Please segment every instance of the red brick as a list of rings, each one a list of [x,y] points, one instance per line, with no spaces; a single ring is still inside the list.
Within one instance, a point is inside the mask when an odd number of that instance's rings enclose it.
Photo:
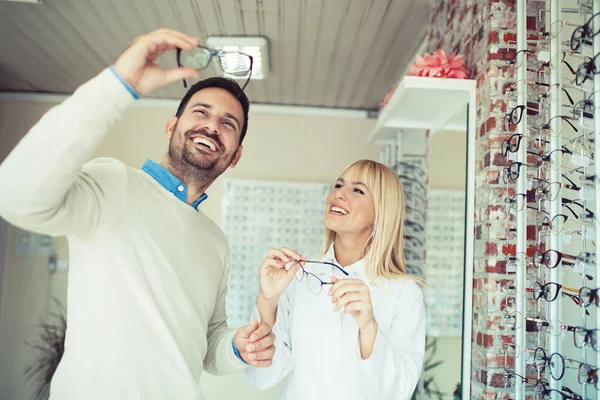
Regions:
[[[486,183],[489,184],[498,184],[500,180],[500,170],[491,170],[486,172],[487,178]]]
[[[511,134],[516,133],[517,129],[517,126],[507,121],[506,124],[503,120],[503,129]]]
[[[490,111],[491,113],[496,112],[500,112],[504,114],[505,114],[507,109],[507,105],[505,101],[503,99],[500,99],[490,102]]]
[[[485,254],[487,256],[496,256],[498,251],[496,243],[492,242],[488,242],[486,245],[486,249]]]
[[[514,356],[501,354],[499,355],[490,356],[490,359],[486,367],[491,368],[510,368],[514,367],[514,364],[515,360]]]
[[[486,370],[481,370],[480,382],[485,383],[487,383],[487,378],[488,374]]]
[[[487,387],[485,388],[491,391],[485,391],[481,396],[477,397],[472,397],[472,399],[483,400],[514,400],[514,394],[509,390],[507,393],[504,389],[504,387],[498,388]]]
[[[512,82],[506,82],[502,84],[502,95],[508,97],[510,94],[511,98],[514,98],[513,93],[514,93],[513,86],[514,88],[514,83]],[[507,114],[508,112],[509,111],[507,107]]]
[[[463,22],[465,17],[469,11],[469,7],[466,5],[464,5],[462,9],[459,17],[458,22],[461,23]]]
[[[486,348],[491,348],[494,344],[494,337],[496,336],[489,334],[484,334],[483,337],[483,346]]]
[[[514,286],[514,282],[515,283],[513,279],[504,279],[499,282],[499,289],[502,290],[505,286],[509,285],[510,286]]]
[[[516,50],[514,49],[505,48],[501,48],[494,51],[489,51],[489,56],[490,60],[503,60],[507,61],[514,60],[516,55]]]
[[[490,165],[491,154],[490,153],[486,153],[483,160],[482,165],[482,169],[489,167]]]
[[[454,19],[455,14],[456,12],[456,8],[451,8],[447,15],[446,20],[447,18],[447,23],[450,24]]]
[[[500,328],[501,320],[502,318],[499,316],[496,315],[492,316],[488,316],[487,327],[487,329],[492,330],[496,330]]]
[[[513,14],[514,13],[508,12],[496,12],[491,15],[491,25],[494,30],[495,28],[502,29],[515,29],[516,25],[516,19]]]
[[[501,254],[507,256],[515,256],[516,254],[516,244],[503,244],[502,247]]]
[[[478,278],[480,279],[476,279],[477,283],[477,289],[480,291],[485,291],[488,281],[488,278]]]
[[[514,297],[510,296],[505,296],[501,301],[499,309],[501,310],[499,311],[505,311],[505,310],[514,308],[515,302],[515,301]]]
[[[514,336],[500,335],[501,343],[502,346],[508,344],[513,344],[514,342]]]
[[[500,150],[499,152],[495,152],[494,157],[493,165],[497,166],[501,166],[503,167],[507,166],[512,162],[508,160],[508,157],[503,156]]]
[[[502,388],[505,386],[504,377],[502,372],[495,372],[491,374],[489,381],[489,385],[492,387],[500,388],[501,386]]]
[[[475,235],[474,235],[476,240],[477,240],[481,239],[482,235],[482,227],[483,226],[479,225],[475,227]]]
[[[490,0],[490,4],[493,10],[501,10],[505,11],[507,8],[514,11],[516,2],[513,0]]]
[[[537,245],[533,245],[527,246],[526,251],[527,257],[533,257],[533,253],[537,250],[539,249],[541,252],[545,252],[546,251],[546,247],[545,243],[543,243],[538,247]]]
[[[508,44],[516,44],[517,37],[516,32],[505,32],[503,36],[503,43]]]
[[[528,225],[527,228],[527,240],[537,240],[537,227],[534,225]]]
[[[486,124],[486,128],[488,132],[495,129],[497,125],[497,119],[494,117],[489,117]]]
[[[498,44],[499,42],[499,33],[496,31],[490,31],[488,35],[488,43],[493,44]]]
[[[527,163],[531,165],[537,165],[538,162],[540,158],[538,155],[534,154],[529,154],[528,152],[527,157]],[[528,169],[535,169],[535,167],[528,167]]]
[[[506,261],[502,261],[498,260],[499,261],[488,261],[487,264],[486,272],[490,273],[501,274],[506,274]]]

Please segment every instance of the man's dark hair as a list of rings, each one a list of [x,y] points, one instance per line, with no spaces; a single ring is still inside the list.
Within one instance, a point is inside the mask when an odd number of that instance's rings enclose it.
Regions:
[[[181,101],[176,112],[176,117],[179,118],[185,109],[189,101],[194,94],[201,90],[209,88],[218,88],[226,90],[234,96],[239,102],[242,107],[244,115],[244,119],[240,137],[240,144],[242,144],[248,127],[248,116],[250,104],[249,99],[238,84],[232,79],[220,77],[212,77],[193,84]]]

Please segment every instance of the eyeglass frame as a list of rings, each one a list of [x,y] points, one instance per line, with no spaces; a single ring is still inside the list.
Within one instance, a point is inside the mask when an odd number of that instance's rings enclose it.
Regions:
[[[562,379],[567,368],[573,368],[566,366],[566,361],[572,362],[580,364],[579,369],[580,370],[582,365],[589,365],[573,359],[571,358],[565,357],[561,354],[557,352],[553,353],[549,356],[547,356],[545,350],[541,347],[537,347],[534,356],[534,363],[537,358],[536,354],[540,353],[544,356],[539,360],[544,362],[539,370],[536,362],[536,369],[538,373],[542,373],[547,366],[553,379],[558,380]],[[551,360],[555,357],[561,360],[562,369],[560,367],[560,372],[555,375],[553,372],[553,368],[551,364]],[[579,370],[578,375],[579,379],[580,372]],[[568,327],[573,329],[576,327]],[[579,383],[583,384],[582,382]]]
[[[518,179],[520,175],[520,169],[523,167],[539,168],[539,166],[537,165],[520,162],[513,162],[507,167],[503,168],[503,181],[506,185],[510,181],[514,181]],[[515,165],[516,167],[516,171],[512,171],[515,169]]]
[[[531,291],[534,295],[534,299],[538,300],[542,298],[548,302],[552,302],[556,300],[559,294],[566,295],[570,297],[580,297],[574,293],[580,294],[580,291],[574,288],[567,286],[561,284],[556,282],[549,282],[543,283],[538,280],[536,280],[533,288],[526,288],[526,291]],[[550,288],[556,288],[553,296]]]
[[[582,214],[578,214],[568,205],[571,204],[575,205],[581,208],[584,213],[592,219],[596,218],[595,217],[595,213],[588,208],[583,204],[577,200],[573,200],[563,197],[561,199],[561,207],[564,207],[568,209],[574,217],[574,219],[580,219]],[[547,199],[540,199],[539,204],[542,208],[545,204],[541,204]]]
[[[599,60],[596,59],[600,56],[600,53],[599,53],[589,60],[579,64],[575,75],[575,79],[574,83],[578,86],[582,86],[588,79],[593,79],[594,75],[599,74],[600,70],[596,68],[596,64]]]
[[[512,108],[509,112],[505,114],[504,121],[504,130],[509,132],[509,125],[517,125],[521,122],[522,118],[524,112],[532,111],[537,113],[536,117],[540,117],[544,110],[538,105],[537,109],[528,105],[531,104],[537,104],[529,101],[527,105],[518,105]]]
[[[514,153],[519,150],[521,141],[524,135],[516,133],[511,135],[508,139],[503,140],[501,144],[501,150],[503,157],[507,157],[509,152]],[[542,141],[543,143],[548,144],[551,142],[539,138],[534,140],[538,142],[540,146]],[[540,155],[537,153],[533,153],[536,154]],[[516,141],[516,143],[513,142]]]
[[[550,361],[553,356],[559,353],[554,353],[549,356],[546,353],[545,349],[541,347],[536,347],[533,360],[536,371],[540,374],[544,372],[547,366],[550,374],[555,380],[560,380],[564,374],[564,367],[561,372],[561,373],[556,376],[552,373],[553,371],[553,367]],[[563,360],[563,366],[564,364],[564,358]]]
[[[540,268],[543,266],[549,269],[554,269],[560,264],[566,265],[575,266],[575,262],[565,261],[562,259],[566,259],[584,262],[588,262],[586,258],[582,255],[587,254],[587,257],[591,257],[591,253],[582,253],[578,256],[576,256],[552,249],[547,250],[543,252],[539,249],[536,249],[533,253],[533,264],[535,268]],[[556,261],[553,263],[549,263],[550,255],[555,255]],[[584,274],[588,280],[594,279],[590,275]],[[539,258],[540,262],[535,260]]]
[[[600,33],[600,29],[595,32],[592,31],[589,26],[594,18],[600,15],[600,13],[596,13],[589,18],[584,24],[574,30],[572,34],[569,42],[571,50],[575,52],[580,52],[582,44],[592,45],[592,41],[590,40]],[[576,37],[579,32],[580,37]]]
[[[597,307],[600,307],[600,297],[599,295],[600,287],[594,289],[584,286],[579,289],[579,299],[582,304],[586,308],[594,303]],[[589,300],[583,300],[587,298]]]
[[[315,293],[309,289],[312,293],[318,295],[322,293],[322,289],[324,285],[333,285],[333,282],[325,282],[318,277],[314,274],[305,270],[303,265],[300,263],[321,264],[330,265],[335,267],[345,275],[346,277],[350,274],[340,266],[332,262],[322,261],[307,260],[301,261],[294,260],[293,263],[296,263],[300,265],[300,270],[296,273],[295,277],[299,282],[303,280],[305,275],[307,278],[307,287],[308,285],[308,277],[311,276],[315,278],[320,282],[320,286],[319,293]],[[297,273],[301,270],[302,272],[302,278],[298,279]]]
[[[506,389],[516,383],[516,378],[520,378],[522,382],[522,383],[526,383],[533,384],[537,382],[536,380],[522,376],[505,368],[503,374],[503,378],[505,385],[505,389]]]
[[[540,269],[543,266],[548,269],[553,269],[560,265],[564,265],[572,267],[576,270],[578,263],[591,264],[589,265],[595,264],[595,258],[593,254],[589,252],[583,252],[576,256],[551,249],[542,252],[539,248],[533,251],[532,262],[527,265],[533,265],[536,269]],[[513,256],[507,256],[505,260],[516,262],[517,257]],[[593,280],[592,276],[583,272],[580,274],[589,280]],[[556,261],[552,263],[548,262],[551,258],[548,256],[553,254]],[[577,305],[581,304],[581,294],[578,300]],[[576,262],[570,261],[565,261],[568,260],[573,260]],[[568,294],[564,295],[573,296]]]
[[[577,326],[573,332],[573,336],[574,346],[578,348],[583,348],[586,346],[590,347],[596,351],[600,351],[598,347],[597,335],[600,329],[587,329],[581,326]],[[583,342],[581,346],[578,343],[576,334],[578,333],[582,334],[583,338]]]
[[[548,396],[555,392],[562,396],[562,400],[583,400],[583,397],[576,393],[566,386],[562,386],[562,390],[552,389],[548,387],[548,383],[541,380],[538,380],[534,386],[535,393],[545,399],[549,398]]]
[[[599,378],[598,373],[599,369],[589,364],[572,359],[564,356],[557,352],[553,353],[548,357],[545,353],[544,349],[539,346],[536,350],[537,354],[539,349],[544,356],[544,362],[541,366],[539,373],[543,372],[547,364],[550,371],[550,375],[556,380],[560,380],[562,379],[567,368],[574,368],[566,366],[566,361],[579,364],[578,371],[578,382],[583,385],[584,384],[593,383],[596,388],[598,384]],[[552,372],[552,367],[549,362],[555,357],[560,359],[562,364],[562,368],[560,368],[560,373],[555,376]],[[585,382],[581,382],[581,371],[584,366],[590,370],[591,374],[589,374]],[[536,358],[534,353],[534,363]],[[575,326],[570,328],[576,328]],[[537,369],[537,363],[536,365],[536,371]]]
[[[241,89],[243,92],[248,85],[252,75],[253,63],[253,58],[251,55],[238,51],[231,51],[219,50],[211,49],[205,46],[199,45],[195,47],[208,51],[210,55],[210,58],[205,67],[200,69],[195,69],[199,71],[206,69],[210,64],[215,55],[219,60],[220,68],[224,71],[221,60],[221,54],[226,53],[238,53],[247,56],[250,60],[250,67],[248,72],[248,76],[245,83]],[[176,54],[177,64],[179,68],[183,67],[180,60],[182,49],[178,48],[176,50]],[[183,81],[184,88],[187,88],[187,83],[185,79]]]

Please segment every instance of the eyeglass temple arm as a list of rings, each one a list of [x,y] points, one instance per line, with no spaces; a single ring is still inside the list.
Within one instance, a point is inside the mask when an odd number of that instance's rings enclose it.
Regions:
[[[580,202],[564,198],[562,199],[563,205],[571,210],[572,213],[573,211],[565,204],[574,204],[582,208],[582,210],[588,213],[593,218],[595,214],[594,213],[594,212],[587,208],[582,204]]]
[[[580,296],[569,293],[563,292],[561,294],[568,297],[578,306],[582,305],[581,304],[579,300],[579,297]],[[574,332],[576,327],[568,326],[567,325],[566,330],[569,331]],[[587,308],[585,308],[585,314],[589,316],[590,314]]]
[[[246,81],[246,82],[242,88],[242,91],[244,91],[247,86],[248,85],[252,75],[253,65],[253,57],[249,55],[246,55],[249,57],[250,61],[250,68],[248,78]]]
[[[331,265],[335,267],[341,271],[345,276],[349,276],[349,273],[339,266],[334,263],[331,262],[321,261],[305,260],[306,263],[315,263],[322,264]]]
[[[578,190],[582,189],[578,186],[569,178],[564,174],[561,174],[563,178],[570,182],[570,185],[564,184],[562,185],[566,188],[573,190]]]
[[[180,57],[182,50],[179,48],[176,49],[176,54],[177,64],[180,69],[182,66],[180,61]],[[187,84],[186,79],[183,79],[183,82],[184,88],[187,88]]]
[[[564,60],[561,60],[568,68],[570,72],[574,75],[576,74],[576,72],[572,67],[567,61],[563,59]],[[564,88],[562,89],[565,90],[566,93],[566,90]]]
[[[578,289],[567,286],[562,286],[563,291],[570,291],[568,292],[579,294],[579,290]]]

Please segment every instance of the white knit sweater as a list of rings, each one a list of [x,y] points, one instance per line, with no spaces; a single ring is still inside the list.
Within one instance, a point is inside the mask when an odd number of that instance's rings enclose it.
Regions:
[[[114,159],[99,159],[86,163],[111,129],[134,99],[108,68],[81,87],[68,99],[48,112],[30,131],[0,166],[0,216],[16,226],[43,234],[68,236],[70,252],[68,299],[68,325],[65,353],[52,382],[51,400],[112,399],[159,399],[198,400],[203,398],[199,385],[202,369],[218,375],[243,370],[246,366],[233,353],[231,344],[234,332],[227,328],[225,305],[229,267],[229,251],[226,239],[217,225],[202,213],[176,198],[145,172],[130,168]]]

